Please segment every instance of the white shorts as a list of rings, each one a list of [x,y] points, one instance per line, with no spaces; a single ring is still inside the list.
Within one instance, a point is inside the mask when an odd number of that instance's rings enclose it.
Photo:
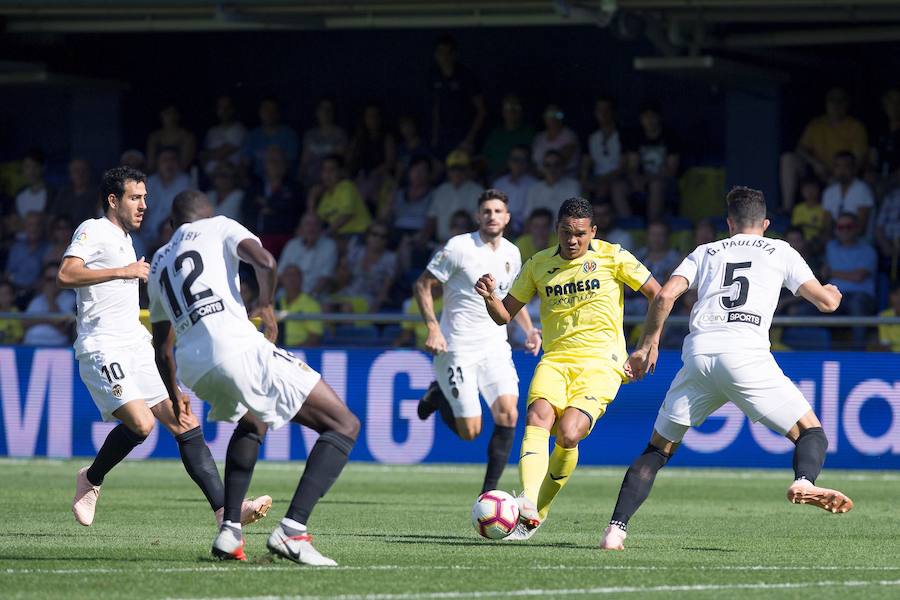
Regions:
[[[433,367],[441,390],[451,406],[454,416],[458,418],[475,417],[482,416],[479,398],[479,390],[489,408],[498,397],[506,395],[518,396],[518,376],[513,362],[509,343],[504,342],[493,344],[477,351],[456,352],[450,351],[439,354],[434,358]]]
[[[203,375],[191,389],[195,394],[210,405],[211,409],[207,417],[211,421],[226,421],[237,422],[248,410],[274,430],[288,422],[296,415],[312,390],[321,378],[320,374],[285,350],[279,348],[273,344],[265,342],[246,352],[230,357]]]
[[[811,406],[791,380],[785,376],[770,353],[728,353],[713,355],[692,355],[683,357],[683,366],[674,379],[660,408],[654,429],[669,441],[680,442],[689,427],[701,425],[708,416],[729,400],[754,422],[759,422],[784,436],[804,414],[811,410]]]
[[[150,409],[168,398],[168,393],[158,372],[153,348],[150,342],[142,342],[131,346],[101,350],[81,355],[78,359],[80,377],[90,393],[105,422],[118,420],[112,413],[125,404],[134,400],[143,400]]]

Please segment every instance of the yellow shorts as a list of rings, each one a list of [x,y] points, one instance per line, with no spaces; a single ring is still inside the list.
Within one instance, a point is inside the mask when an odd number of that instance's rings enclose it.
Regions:
[[[558,420],[566,409],[570,407],[581,411],[591,419],[591,430],[598,419],[605,413],[607,406],[614,398],[623,380],[623,373],[621,367],[605,359],[558,353],[551,353],[543,356],[536,368],[529,388],[528,405],[541,397],[549,402],[554,409]]]

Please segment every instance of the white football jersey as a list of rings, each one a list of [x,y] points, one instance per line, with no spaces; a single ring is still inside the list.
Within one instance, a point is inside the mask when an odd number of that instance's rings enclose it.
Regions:
[[[506,327],[497,325],[490,317],[481,298],[474,289],[475,284],[482,275],[489,273],[494,277],[496,284],[495,294],[502,298],[507,294],[521,267],[521,256],[518,248],[503,237],[498,249],[494,250],[481,239],[479,231],[454,236],[431,260],[426,269],[443,285],[444,301],[440,324],[450,352],[483,347],[489,341],[505,341],[507,337]]]
[[[176,335],[176,358],[179,379],[190,387],[208,371],[233,355],[248,351],[266,339],[250,322],[240,294],[238,244],[245,239],[260,240],[242,225],[223,215],[184,224],[175,231],[169,243],[158,250],[153,257],[148,285],[151,322],[169,320],[173,325]]]
[[[74,346],[76,357],[89,353],[112,348],[130,346],[142,340],[150,341],[150,334],[140,322],[139,279],[116,279],[107,282],[76,288],[77,336]],[[64,256],[80,257],[88,269],[107,269],[124,267],[137,261],[131,236],[104,217],[84,221],[76,230]]]
[[[816,278],[801,255],[784,241],[747,234],[738,234],[729,238],[700,246],[687,256],[671,275],[684,277],[693,289],[698,289],[698,299],[692,310],[690,318],[690,332],[684,340],[683,354],[714,354],[730,352],[769,351],[769,329],[782,287],[787,287],[794,295],[801,285]]]

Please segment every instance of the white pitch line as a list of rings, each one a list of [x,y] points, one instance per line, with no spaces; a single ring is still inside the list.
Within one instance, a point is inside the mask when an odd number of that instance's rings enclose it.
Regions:
[[[811,566],[745,565],[691,566],[589,565],[542,565],[525,566],[525,570],[544,571],[680,571],[758,571],[784,572],[835,571],[878,572],[900,572],[900,566]],[[497,567],[490,565],[430,565],[426,566],[408,565],[375,565],[361,566],[345,565],[317,571],[319,574],[340,571],[495,571]],[[141,569],[139,573],[185,573],[208,572],[240,573],[247,571],[295,571],[298,567],[291,565],[237,565],[232,568],[212,565],[205,567],[162,567]],[[31,568],[9,568],[0,570],[0,575],[54,575],[135,573],[134,569],[96,567],[92,568],[53,569]]]
[[[865,581],[857,580],[795,583],[760,583],[631,586],[555,589],[537,589],[439,592],[425,593],[379,594],[356,594],[325,596],[270,596],[185,598],[180,600],[435,600],[463,598],[483,598],[506,597],[599,595],[637,593],[671,593],[742,590],[773,590],[823,588],[857,588],[875,586],[900,586],[900,580]]]

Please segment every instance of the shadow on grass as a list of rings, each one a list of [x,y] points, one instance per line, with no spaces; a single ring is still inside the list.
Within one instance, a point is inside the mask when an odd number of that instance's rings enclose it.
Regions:
[[[733,553],[738,551],[735,549],[722,548],[710,547],[682,547],[681,550],[694,551],[714,552],[729,553]]]

